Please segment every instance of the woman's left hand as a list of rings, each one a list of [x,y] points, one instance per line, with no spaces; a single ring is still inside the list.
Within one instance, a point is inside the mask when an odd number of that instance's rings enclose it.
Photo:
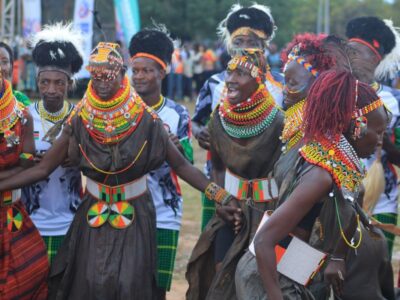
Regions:
[[[343,260],[330,260],[324,272],[324,275],[325,281],[332,285],[334,290],[335,294],[339,296],[342,294],[343,290],[343,285],[346,273],[345,265],[345,261]]]

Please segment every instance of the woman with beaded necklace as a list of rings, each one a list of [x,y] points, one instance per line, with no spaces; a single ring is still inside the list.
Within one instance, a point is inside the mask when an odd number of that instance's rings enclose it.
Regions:
[[[244,251],[249,245],[249,241],[262,217],[264,211],[273,207],[273,201],[278,196],[275,181],[271,174],[274,165],[280,154],[281,144],[279,138],[283,125],[283,114],[277,107],[271,95],[263,84],[267,68],[266,62],[262,51],[258,49],[237,50],[237,52],[229,63],[227,68],[226,87],[226,98],[221,99],[219,106],[214,110],[209,127],[211,142],[210,146],[213,168],[213,177],[219,185],[224,185],[227,190],[238,199],[243,200],[236,204],[243,212],[243,227],[238,219],[237,210],[232,206],[218,211],[219,216],[215,216],[209,223],[194,249],[188,267],[187,278],[189,282],[188,299],[231,299],[235,298],[234,276],[237,263]]]
[[[48,263],[45,245],[21,201],[21,191],[18,187],[0,190],[0,299],[47,299],[47,287]],[[3,72],[0,72],[0,182],[15,175],[17,178],[23,169],[32,165],[35,148],[33,137],[33,123],[31,115],[22,103],[17,101],[12,91],[11,83],[3,77]]]
[[[286,108],[285,115],[285,125],[281,137],[283,145],[281,155],[275,166],[274,174],[279,189],[288,172],[294,169],[294,164],[298,157],[298,150],[302,144],[303,132],[302,128],[303,124],[303,110],[309,89],[317,77],[319,73],[327,70],[334,66],[336,60],[327,46],[331,45],[327,39],[326,35],[317,35],[310,33],[304,33],[295,36],[291,42],[283,50],[281,54],[284,65],[285,86],[284,87],[284,103]]]
[[[118,44],[101,42],[92,52],[87,69],[92,77],[84,97],[70,116],[59,138],[47,152],[40,164],[25,171],[18,176],[0,181],[0,190],[13,188],[41,180],[47,176],[68,157],[72,165],[78,166],[87,179],[85,195],[61,247],[51,266],[50,279],[50,299],[156,299],[156,225],[154,206],[146,184],[146,174],[150,171],[159,168],[165,160],[177,174],[196,188],[207,193],[212,199],[225,205],[234,198],[222,188],[211,182],[197,169],[188,162],[170,140],[162,122],[150,107],[145,104],[132,88],[126,75]]]
[[[359,216],[356,210],[354,201],[358,197],[364,173],[360,158],[373,154],[378,145],[382,143],[382,138],[388,119],[388,115],[383,106],[383,102],[369,86],[356,80],[349,72],[333,70],[320,74],[310,89],[304,109],[304,138],[306,143],[300,148],[300,158],[296,164],[296,171],[286,177],[280,190],[279,206],[259,230],[254,243],[256,256],[249,252],[244,255],[238,266],[236,273],[236,282],[239,299],[314,299],[307,287],[283,275],[278,275],[277,271],[276,246],[287,250],[293,240],[288,234],[308,243],[313,224],[322,206],[330,206],[335,213],[330,216],[330,225],[325,232],[325,243],[321,249],[324,253],[333,254],[327,267],[333,266],[336,272],[330,280],[336,292],[340,291],[345,274],[344,256],[348,248],[357,249],[362,241],[361,234],[356,241],[351,241],[357,225],[359,230]],[[316,262],[315,271],[321,266]],[[287,274],[294,277],[298,274]]]

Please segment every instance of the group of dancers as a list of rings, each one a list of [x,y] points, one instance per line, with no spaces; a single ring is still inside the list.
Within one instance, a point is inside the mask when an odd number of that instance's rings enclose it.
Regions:
[[[345,38],[307,33],[297,34],[282,52],[283,73],[271,73],[264,53],[277,28],[268,7],[256,4],[248,7],[234,5],[217,29],[231,57],[225,71],[211,77],[201,89],[192,120],[186,108],[161,94],[161,85],[168,72],[175,45],[164,26],[143,29],[133,36],[129,45],[130,60],[125,62],[118,44],[102,41],[92,50],[87,67],[91,78],[83,98],[75,105],[66,100],[75,75],[83,66],[82,36],[69,25],[58,24],[47,26],[32,38],[33,59],[37,67],[37,78],[40,100],[31,104],[20,92],[13,91],[9,80],[12,70],[12,51],[6,44],[0,43],[1,80],[0,87],[0,299],[165,299],[171,285],[182,214],[182,197],[178,176],[202,193],[203,212],[202,231],[187,265],[188,299],[395,299],[391,257],[394,235],[380,230],[381,223],[397,224],[397,178],[393,166],[400,162],[399,98],[396,90],[377,82],[394,76],[400,67],[400,36],[390,21],[372,17],[361,17],[349,20]],[[384,169],[384,191],[371,210],[365,210],[363,178],[378,160]],[[202,148],[207,149],[206,175],[193,166],[192,132]],[[132,76],[128,79],[127,68],[131,68]]]

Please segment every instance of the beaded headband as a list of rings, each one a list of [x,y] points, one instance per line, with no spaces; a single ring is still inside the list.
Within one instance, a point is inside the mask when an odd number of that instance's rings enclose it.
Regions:
[[[352,38],[348,41],[355,42],[362,44],[366,46],[373,51],[376,56],[377,56],[379,60],[382,60],[382,56],[381,55],[376,48],[379,48],[379,42],[375,40],[373,40],[373,45],[372,45],[368,42],[359,38]]]
[[[319,72],[308,62],[306,60],[303,56],[300,55],[299,56],[301,43],[294,46],[288,56],[288,59],[286,65],[285,63],[284,72],[291,61],[294,61],[300,65],[309,72],[315,77],[319,76]]]
[[[123,67],[123,59],[118,51],[119,45],[115,43],[100,42],[92,52],[89,61],[89,65],[85,68],[92,74],[90,75],[94,78],[102,79],[105,74],[108,82],[115,79],[118,74]]]
[[[167,64],[161,60],[161,59],[154,55],[148,53],[140,52],[131,57],[131,61],[132,63],[135,58],[142,57],[149,58],[153,60],[159,64],[165,71],[167,68]]]
[[[250,71],[250,73],[251,77],[256,78],[261,77],[262,75],[260,68],[251,62],[248,61],[248,57],[246,56],[236,56],[230,60],[228,64],[227,69],[231,70],[232,71],[238,68],[239,66],[245,69]]]
[[[242,27],[237,29],[231,34],[231,38],[232,40],[236,37],[240,35],[248,35],[251,33],[257,36],[258,38],[266,40],[269,37],[263,31],[251,28],[252,27]]]
[[[379,98],[378,99],[363,107],[358,109],[356,107],[355,109],[352,116],[353,119],[356,119],[369,113],[384,105],[383,99]],[[357,105],[358,99],[358,92],[359,80],[356,80],[355,95],[355,105]]]
[[[384,104],[381,98],[378,98],[378,99],[367,105],[362,108],[356,109],[353,113],[353,114],[352,118],[355,119],[359,117],[363,116],[373,111],[382,106],[384,106]]]

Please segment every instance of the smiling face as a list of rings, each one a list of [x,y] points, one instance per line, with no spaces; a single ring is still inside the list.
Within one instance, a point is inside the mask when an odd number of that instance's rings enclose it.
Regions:
[[[284,103],[287,109],[298,102],[306,98],[309,89],[314,81],[315,77],[302,66],[294,61],[290,61],[287,65],[284,72],[285,79],[284,96]]]
[[[376,54],[367,46],[357,42],[351,41],[348,44],[350,48],[353,52],[351,56],[353,57],[351,64],[354,76],[358,78],[361,81],[370,84],[374,82],[374,74],[375,70],[379,64],[380,61]]]
[[[64,99],[67,97],[67,93],[70,86],[71,82],[66,74],[58,71],[49,70],[39,72],[37,79],[39,93],[45,107],[48,111],[52,112],[56,112],[62,108]]]
[[[361,138],[354,140],[352,138],[348,138],[348,139],[354,148],[360,158],[367,158],[376,152],[377,147],[382,146],[383,136],[387,126],[388,122],[388,116],[383,106],[379,108],[371,112],[366,115],[367,121],[367,131],[365,135]],[[350,133],[346,135],[352,135]]]
[[[257,90],[259,86],[255,78],[250,75],[250,71],[240,66],[239,65],[236,69],[232,70],[227,70],[226,84],[227,90],[227,97],[230,104],[234,105],[245,101],[251,97],[253,93]]]
[[[150,94],[154,93],[155,90],[161,92],[161,87],[162,81],[165,77],[166,74],[164,69],[162,69],[160,65],[152,59],[144,57],[137,57],[132,62],[132,82],[133,86],[140,96],[144,97]]]

